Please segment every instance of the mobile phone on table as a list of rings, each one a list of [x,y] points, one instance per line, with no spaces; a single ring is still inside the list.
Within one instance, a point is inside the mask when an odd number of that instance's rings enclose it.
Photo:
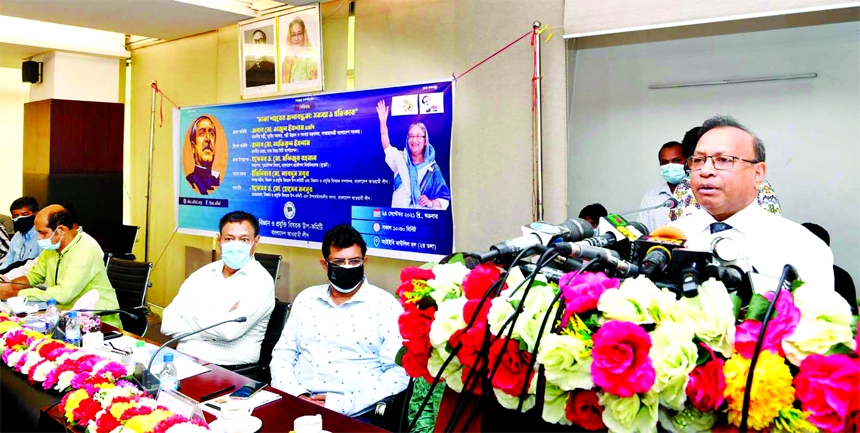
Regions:
[[[249,382],[229,395],[230,397],[236,399],[249,399],[265,387],[267,383],[259,382]]]
[[[123,335],[121,332],[117,331],[113,331],[105,332],[103,337],[104,341],[106,341],[121,337]]]

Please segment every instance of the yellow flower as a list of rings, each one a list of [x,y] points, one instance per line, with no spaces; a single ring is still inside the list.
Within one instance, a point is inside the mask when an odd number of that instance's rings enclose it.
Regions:
[[[68,397],[66,401],[65,410],[65,417],[68,422],[73,422],[73,414],[74,410],[78,408],[81,402],[89,397],[87,391],[83,389],[79,389],[79,390],[72,392]]]
[[[136,416],[131,418],[125,423],[124,427],[137,432],[146,432],[153,431],[157,424],[162,421],[173,415],[170,411],[156,409],[151,413],[147,415]]]
[[[110,408],[110,413],[117,419],[119,419],[125,411],[131,408],[136,406],[136,404],[131,402],[122,402],[113,404]]]
[[[764,351],[760,354],[756,367],[751,393],[748,421],[749,429],[762,430],[770,426],[782,409],[790,408],[794,401],[795,391],[792,385],[792,376],[783,358],[769,351]],[[737,353],[725,363],[724,370],[726,385],[725,396],[729,406],[728,413],[729,422],[736,426],[740,425],[744,394],[750,361]]]
[[[9,331],[20,328],[20,326],[18,323],[10,321],[3,321],[5,322],[0,322],[0,335],[4,334]]]

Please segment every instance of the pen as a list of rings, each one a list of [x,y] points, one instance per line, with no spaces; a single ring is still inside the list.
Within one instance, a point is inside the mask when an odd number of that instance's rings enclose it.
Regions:
[[[205,395],[201,397],[202,402],[203,401],[208,400],[216,396],[225,392],[231,391],[235,389],[235,385],[229,385],[229,386],[211,393]]]

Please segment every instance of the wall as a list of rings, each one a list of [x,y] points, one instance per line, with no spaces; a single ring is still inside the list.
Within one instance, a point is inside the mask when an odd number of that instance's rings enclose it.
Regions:
[[[22,186],[23,130],[23,104],[29,101],[30,85],[21,81],[21,70],[12,68],[0,68],[0,131],[3,131],[0,140],[0,186],[0,213],[9,215],[8,207],[13,200],[21,196]]]
[[[452,186],[457,250],[485,250],[491,243],[519,235],[519,226],[531,220],[531,86],[532,50],[526,39],[458,81],[456,92]],[[443,79],[465,70],[529,30],[535,19],[555,26],[561,24],[563,0],[550,0],[534,4],[511,0],[498,1],[412,0],[407,1],[359,0],[356,7],[356,88],[369,88]],[[237,26],[132,51],[132,160],[130,189],[133,223],[144,227],[150,105],[149,83],[154,79],[172,100],[183,106],[239,101],[239,86]],[[162,306],[169,304],[188,272],[208,260],[212,239],[173,233],[174,219],[171,124],[170,113],[165,112],[164,126],[156,128],[150,260],[156,262],[149,302]],[[545,160],[546,220],[560,221],[566,218],[566,158],[555,157],[566,153],[564,44],[558,34],[543,50],[544,132]],[[347,7],[340,2],[323,3],[325,90],[336,91],[345,89]],[[288,266],[279,283],[279,292],[291,298],[304,287],[325,282],[318,251],[263,245],[258,251],[282,254]],[[400,269],[414,262],[371,257],[367,268],[370,281],[392,291],[398,286]],[[138,242],[135,254],[143,258],[143,242]]]
[[[663,142],[682,139],[684,132],[715,114],[730,114],[759,134],[767,148],[768,179],[774,186],[782,205],[784,216],[797,222],[814,221],[829,229],[835,260],[860,282],[860,230],[855,213],[860,206],[860,186],[855,180],[860,164],[860,78],[860,23],[852,22],[579,50],[575,54],[570,131],[569,183],[571,192],[570,214],[576,214],[585,204],[601,201],[611,212],[637,208],[643,193],[661,183],[656,154]],[[648,91],[648,84],[787,74],[817,72],[817,79]]]

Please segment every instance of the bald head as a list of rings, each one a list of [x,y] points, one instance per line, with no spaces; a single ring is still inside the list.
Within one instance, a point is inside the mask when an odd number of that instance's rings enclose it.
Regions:
[[[41,240],[50,238],[53,245],[59,242],[59,250],[61,251],[73,240],[76,235],[74,218],[70,212],[61,205],[48,205],[38,213],[34,222],[37,233],[37,238]]]

